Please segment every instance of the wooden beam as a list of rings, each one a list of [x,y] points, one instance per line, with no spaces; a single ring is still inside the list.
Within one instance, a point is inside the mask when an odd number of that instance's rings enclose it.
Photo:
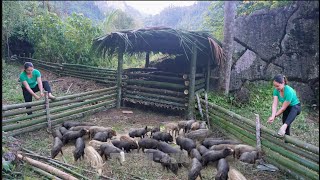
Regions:
[[[118,60],[117,77],[117,106],[115,107],[120,108],[121,104],[121,97],[122,83],[122,79],[123,63],[123,51],[121,50],[119,50],[118,55]]]
[[[150,54],[149,56],[149,52],[147,52],[146,55],[146,59],[145,68],[148,68],[149,66],[150,61],[149,58]]]
[[[197,50],[195,46],[196,45],[193,45],[192,50],[192,56],[190,64],[190,75],[189,82],[190,80],[189,87],[189,95],[188,104],[187,117],[189,120],[194,119],[194,110],[195,98],[194,100],[195,92],[195,80],[196,68]]]

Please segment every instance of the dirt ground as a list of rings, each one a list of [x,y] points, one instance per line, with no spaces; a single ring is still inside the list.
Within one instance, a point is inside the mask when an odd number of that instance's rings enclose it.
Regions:
[[[142,109],[131,108],[127,108],[106,110],[84,118],[82,121],[91,122],[97,125],[107,127],[113,127],[117,132],[117,137],[113,137],[118,140],[121,135],[126,135],[130,128],[135,128],[147,126],[154,126],[160,124],[163,122],[171,122],[183,120],[180,116],[178,116],[161,112],[153,112]],[[184,167],[180,168],[177,176],[171,172],[163,171],[161,165],[148,160],[146,156],[142,152],[138,153],[135,149],[133,152],[126,154],[126,160],[122,166],[115,160],[108,160],[105,164],[103,170],[103,175],[115,178],[116,179],[136,179],[133,177],[139,177],[143,179],[175,179],[187,179],[188,168]],[[31,132],[16,137],[21,139],[25,147],[44,156],[49,156],[53,141],[53,137],[44,130],[39,130],[41,131]],[[248,165],[241,163],[237,160],[233,160],[232,156],[227,158],[231,166],[243,173],[243,174],[248,180],[253,179],[265,180],[274,179],[285,179],[285,173],[277,172],[261,172],[256,169],[254,165]],[[94,171],[86,160],[74,162],[72,153],[74,149],[74,144],[69,144],[63,147],[63,151],[64,155],[59,154],[56,158],[57,160],[77,166],[83,169],[89,169]],[[211,164],[201,171],[203,179],[213,179],[216,173],[216,169],[214,164]],[[223,134],[216,130],[214,130],[214,137],[223,137]],[[94,180],[95,178],[91,175],[82,171],[78,171]],[[124,110],[129,110],[133,112],[132,114],[125,114],[121,112]],[[88,145],[88,139],[85,144]],[[171,144],[177,148],[177,145]],[[136,138],[137,141],[140,138]]]

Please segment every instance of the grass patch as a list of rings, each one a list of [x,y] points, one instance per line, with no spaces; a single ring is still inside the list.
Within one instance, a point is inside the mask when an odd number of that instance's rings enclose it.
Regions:
[[[253,121],[255,120],[255,114],[259,114],[261,123],[268,128],[273,130],[277,132],[282,125],[282,121],[281,116],[276,118],[272,124],[268,124],[267,121],[271,114],[271,110],[273,98],[272,95],[273,88],[271,84],[258,85],[250,84],[249,83],[248,88],[250,91],[250,99],[249,103],[245,104],[240,104],[236,102],[234,97],[232,94],[226,97],[226,96],[214,92],[208,93],[208,100],[213,103],[236,113]],[[291,136],[295,137],[306,142],[319,146],[319,124],[313,120],[310,120],[310,118],[314,119],[318,119],[318,113],[302,104],[302,110],[301,114],[297,116],[293,123],[291,125]],[[278,106],[278,110],[281,106],[281,102]]]

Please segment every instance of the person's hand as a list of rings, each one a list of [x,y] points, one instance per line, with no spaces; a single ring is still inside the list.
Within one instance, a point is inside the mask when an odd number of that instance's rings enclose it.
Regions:
[[[38,100],[42,97],[41,96],[35,95],[35,99]]]
[[[272,116],[270,117],[269,118],[267,122],[271,124],[274,120],[276,118]]]
[[[40,92],[41,97],[44,97],[44,93],[42,92]]]

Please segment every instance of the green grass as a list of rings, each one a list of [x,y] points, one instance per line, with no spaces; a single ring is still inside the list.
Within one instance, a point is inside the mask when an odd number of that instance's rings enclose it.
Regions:
[[[25,101],[24,100],[20,83],[18,81],[19,76],[21,71],[19,68],[19,66],[6,63],[2,59],[2,70],[3,68],[2,77],[2,101],[9,104],[17,103],[21,103]]]
[[[273,130],[277,132],[282,125],[282,121],[281,116],[275,119],[275,120],[272,124],[266,123],[271,114],[272,100],[273,100],[272,93],[273,88],[271,83],[266,85],[261,84],[259,85],[249,84],[248,88],[250,92],[250,99],[249,103],[245,104],[240,104],[236,102],[234,96],[232,95],[227,96],[227,97],[217,93],[212,92],[208,94],[208,100],[213,103],[225,108],[251,120],[255,120],[255,114],[259,114],[261,123],[268,128]],[[314,111],[314,110],[307,107],[302,104],[302,111],[291,125],[291,136],[295,137],[306,142],[319,146],[319,123],[309,119],[318,119],[318,112]],[[279,104],[278,109],[282,106]]]

